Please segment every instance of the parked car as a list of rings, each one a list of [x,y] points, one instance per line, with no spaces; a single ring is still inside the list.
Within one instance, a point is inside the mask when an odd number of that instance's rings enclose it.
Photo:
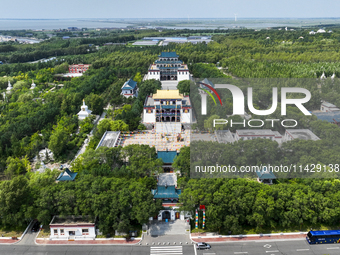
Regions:
[[[37,220],[32,227],[31,231],[33,232],[37,232],[38,231],[40,227],[40,224]]]
[[[212,247],[210,245],[204,242],[200,242],[196,244],[196,248],[199,249],[209,249]]]

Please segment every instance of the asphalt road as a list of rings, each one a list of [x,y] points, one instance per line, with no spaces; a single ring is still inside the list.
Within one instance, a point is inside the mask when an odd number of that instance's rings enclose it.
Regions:
[[[212,247],[210,250],[199,250],[195,252],[194,245],[172,246],[144,246],[134,245],[130,246],[96,245],[53,245],[49,246],[27,245],[0,245],[0,255],[23,255],[21,254],[30,255],[109,255],[163,255],[167,254],[186,255],[271,255],[331,255],[340,254],[340,244],[329,244],[309,245],[305,240],[283,240],[281,241],[262,241],[240,242],[218,243],[220,244],[211,243]]]
[[[154,255],[168,254],[169,250],[171,252],[172,246],[164,247],[163,245],[163,250],[154,249],[149,246],[138,246],[140,245],[127,246],[99,245],[95,246],[87,245],[89,246],[75,245],[69,245],[65,246],[61,245],[58,246],[54,245],[45,246],[41,246],[7,245],[0,245],[0,254],[3,255],[59,255],[113,255],[145,255],[156,254]],[[175,254],[191,255],[195,255],[193,245],[186,246],[180,246],[182,251]]]
[[[325,255],[340,254],[340,244],[328,244],[310,245],[304,240],[286,240],[284,241],[274,241],[244,242],[236,242],[220,244],[211,244],[211,249],[207,250],[201,250],[197,251],[197,255],[221,255],[219,254],[228,255],[291,255]]]

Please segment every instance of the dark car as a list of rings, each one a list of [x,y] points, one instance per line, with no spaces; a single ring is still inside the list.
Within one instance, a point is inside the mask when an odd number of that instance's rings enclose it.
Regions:
[[[40,222],[36,221],[32,227],[31,231],[33,232],[37,232],[39,230],[40,226]]]
[[[196,248],[199,249],[209,249],[212,247],[208,244],[203,242],[200,242],[196,244]]]

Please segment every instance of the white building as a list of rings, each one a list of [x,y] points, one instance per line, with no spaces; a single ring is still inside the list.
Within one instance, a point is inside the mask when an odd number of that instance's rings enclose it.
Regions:
[[[325,33],[327,32],[323,29],[319,29],[319,31],[318,29],[316,33]]]
[[[277,131],[273,131],[269,129],[243,129],[241,130],[236,130],[235,137],[235,139],[236,141],[241,140],[250,140],[259,138],[270,139],[270,140],[278,142],[280,145],[282,142],[282,135]]]
[[[125,82],[121,88],[122,91],[121,94],[122,95],[127,98],[130,97],[136,97],[138,96],[137,87],[137,82],[131,79],[130,79],[126,82]]]
[[[146,79],[153,79],[161,81],[172,80],[179,81],[186,80],[190,80],[190,75],[189,71],[188,66],[181,61],[176,53],[177,52],[163,52],[159,55],[159,59],[155,61],[152,65],[150,65]]]
[[[6,92],[10,92],[12,89],[13,88],[9,80],[8,81],[8,86],[6,90],[8,91]]]
[[[35,88],[36,87],[36,83],[35,85],[34,80],[32,80],[31,89],[30,87],[31,90]]]
[[[307,129],[286,129],[284,140],[285,138],[285,141],[290,141],[294,139],[311,140],[315,141],[321,139],[315,135],[311,130]]]
[[[320,109],[323,112],[335,112],[340,111],[340,109],[336,106],[335,105],[328,102],[322,102]]]
[[[85,105],[85,101],[83,99],[83,105],[81,107],[81,111],[76,115],[78,115],[78,119],[80,120],[84,120],[85,118],[90,116],[92,111],[88,109],[88,107],[89,106]]]
[[[60,216],[54,216],[52,220],[49,225],[51,233],[50,240],[57,239],[78,239],[82,240],[87,239],[93,239],[96,237],[95,228],[95,221],[90,219],[89,217],[75,216],[62,217]]]
[[[180,90],[157,90],[157,93],[153,95],[147,97],[144,104],[143,115],[143,124],[148,125],[153,124],[151,125],[160,124],[158,129],[162,129],[162,124],[174,124],[175,128],[174,127],[175,132],[181,132],[181,124],[188,123],[192,123],[192,113],[191,104],[189,96],[184,96],[178,92]]]

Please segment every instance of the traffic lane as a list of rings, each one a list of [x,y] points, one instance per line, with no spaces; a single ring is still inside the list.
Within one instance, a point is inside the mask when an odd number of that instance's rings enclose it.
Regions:
[[[234,243],[211,243],[211,249],[205,250],[198,250],[196,255],[218,255],[222,254],[231,255],[252,255],[275,254],[306,255],[313,254],[317,255],[332,254],[340,254],[340,244],[331,244],[309,245],[306,241],[302,240],[289,240],[285,241],[274,241],[268,242],[258,241],[254,242]]]
[[[150,247],[137,245],[133,246],[104,245],[66,245],[68,246],[62,245],[30,246],[2,245],[0,247],[0,255],[6,255],[10,254],[17,255],[54,255],[58,255],[62,254],[69,255],[113,255],[129,255],[133,254],[140,255],[150,255]]]

